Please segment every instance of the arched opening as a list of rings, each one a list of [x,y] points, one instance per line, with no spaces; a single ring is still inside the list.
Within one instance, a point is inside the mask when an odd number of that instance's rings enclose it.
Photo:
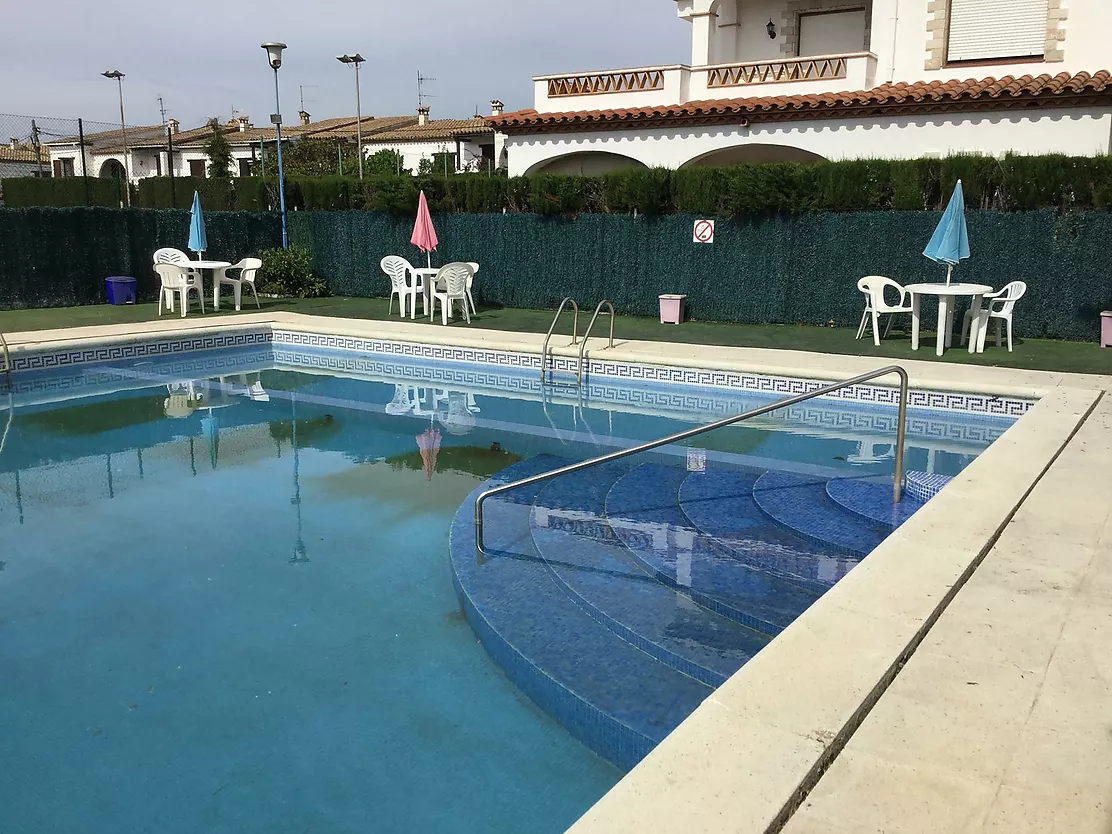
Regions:
[[[646,168],[645,164],[633,158],[614,153],[597,151],[584,151],[569,154],[539,163],[527,171],[527,175],[542,174],[564,174],[596,176],[634,168]]]
[[[126,176],[123,165],[119,160],[113,159],[108,159],[103,164],[100,169],[98,176],[102,178],[108,178],[123,181]]]
[[[725,148],[696,157],[683,164],[680,168],[705,167],[715,167],[782,162],[821,162],[825,158],[812,152],[790,146],[755,143]]]

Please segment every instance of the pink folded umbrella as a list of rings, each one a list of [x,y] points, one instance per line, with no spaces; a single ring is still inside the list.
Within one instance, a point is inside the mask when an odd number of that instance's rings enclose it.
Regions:
[[[417,215],[410,243],[426,253],[428,265],[431,269],[431,251],[438,247],[438,239],[430,215],[425,195],[422,189],[420,193]]]

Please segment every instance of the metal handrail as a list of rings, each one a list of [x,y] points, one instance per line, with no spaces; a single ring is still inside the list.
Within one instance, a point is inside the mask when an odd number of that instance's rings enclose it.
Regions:
[[[608,300],[605,299],[599,302],[584,334],[583,340],[580,347],[577,370],[577,384],[582,384],[582,373],[584,362],[584,358],[588,337],[599,314],[604,304],[609,308],[610,322],[609,344],[606,348],[613,348],[614,321],[615,313],[613,304]]]
[[[540,370],[542,383],[545,377],[546,361],[549,342],[559,318],[569,301],[574,309],[573,328],[571,345],[577,344],[577,330],[579,311],[578,303],[571,296],[563,298],[553,319],[542,346],[542,351],[540,359]]]
[[[894,373],[900,377],[900,386],[893,494],[893,503],[899,503],[902,496],[903,463],[909,376],[901,366],[889,365],[844,381],[825,386],[726,418],[630,448],[610,453],[486,490],[478,495],[475,501],[475,532],[477,555],[480,560],[488,555],[483,548],[483,503],[491,497],[515,489],[674,443],[755,417],[879,377]]]
[[[0,353],[2,353],[3,362],[0,366],[0,373],[4,374],[10,387],[11,382],[12,365],[9,348],[3,333],[0,331]]]

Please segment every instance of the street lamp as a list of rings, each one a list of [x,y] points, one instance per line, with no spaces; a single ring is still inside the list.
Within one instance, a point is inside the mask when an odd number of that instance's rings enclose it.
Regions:
[[[102,72],[103,77],[117,80],[118,85],[119,97],[121,132],[121,136],[123,147],[124,167],[125,175],[124,179],[125,197],[126,206],[130,207],[130,185],[129,160],[124,111],[124,102],[122,92],[122,80],[125,74],[115,69]]]
[[[359,79],[359,70],[360,66],[365,60],[359,53],[336,56],[338,61],[347,64],[353,64],[355,69],[355,76],[357,107],[357,147],[359,174],[360,179],[363,179],[363,157],[361,141],[361,109]]]
[[[286,48],[286,44],[277,42],[267,42],[260,46],[268,52],[268,61],[274,72],[276,103],[276,112],[271,115],[271,121],[276,128],[279,193],[283,248],[288,248],[287,216],[284,189],[284,177],[281,140],[281,120],[278,78],[278,70],[282,63],[282,51]]]

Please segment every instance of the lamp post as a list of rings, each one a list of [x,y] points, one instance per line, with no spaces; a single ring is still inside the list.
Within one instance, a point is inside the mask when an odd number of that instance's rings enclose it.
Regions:
[[[267,52],[269,63],[274,72],[276,103],[276,111],[270,118],[276,129],[279,194],[283,248],[288,248],[287,216],[284,189],[284,178],[281,139],[281,120],[278,75],[278,70],[282,63],[282,51],[286,48],[286,44],[277,42],[268,42],[261,45]]]
[[[360,179],[363,179],[363,158],[361,140],[361,108],[359,78],[359,70],[360,66],[365,60],[359,53],[336,56],[338,61],[347,64],[353,64],[355,69],[356,100],[357,106],[357,148],[359,175]]]
[[[124,111],[124,103],[122,91],[122,80],[126,75],[116,69],[103,71],[102,75],[107,78],[116,80],[118,84],[121,132],[121,138],[123,146],[124,168],[124,189],[126,206],[130,207],[130,184],[129,159]]]

